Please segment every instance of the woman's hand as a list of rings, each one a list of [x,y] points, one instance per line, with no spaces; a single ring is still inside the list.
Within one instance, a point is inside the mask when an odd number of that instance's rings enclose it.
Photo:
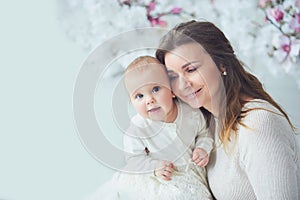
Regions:
[[[171,180],[172,172],[173,174],[174,167],[173,163],[170,163],[172,162],[162,160],[158,162],[154,171],[154,175],[168,181]]]
[[[192,155],[192,159],[198,166],[203,167],[204,167],[208,164],[209,160],[209,156],[205,150],[201,148],[195,148]]]

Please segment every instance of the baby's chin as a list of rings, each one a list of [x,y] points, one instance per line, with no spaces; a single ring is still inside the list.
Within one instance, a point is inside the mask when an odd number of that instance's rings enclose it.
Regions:
[[[158,121],[165,122],[166,120],[166,118],[156,117],[150,117],[148,118],[154,121]]]
[[[165,122],[167,118],[167,117],[163,115],[149,115],[148,119],[155,121]]]

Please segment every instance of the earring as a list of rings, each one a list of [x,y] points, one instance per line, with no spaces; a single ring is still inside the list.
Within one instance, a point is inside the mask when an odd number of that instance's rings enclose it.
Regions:
[[[227,74],[227,72],[225,71],[221,73],[223,74],[221,75],[226,76]]]
[[[172,94],[172,98],[175,98],[177,96],[173,95]]]

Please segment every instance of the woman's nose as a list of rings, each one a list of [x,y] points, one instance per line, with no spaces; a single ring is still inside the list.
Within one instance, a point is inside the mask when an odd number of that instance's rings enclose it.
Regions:
[[[179,76],[179,89],[183,90],[188,88],[191,87],[191,83],[190,80],[185,77],[181,76],[180,78]]]

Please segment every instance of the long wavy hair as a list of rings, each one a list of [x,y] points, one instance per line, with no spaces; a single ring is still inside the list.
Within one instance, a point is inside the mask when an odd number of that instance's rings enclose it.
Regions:
[[[220,66],[224,66],[227,73],[226,77],[223,76],[223,82],[225,89],[226,101],[224,119],[221,125],[221,128],[219,136],[222,143],[226,146],[230,140],[233,131],[233,136],[237,136],[238,125],[247,126],[241,122],[242,120],[251,109],[246,110],[242,110],[243,106],[249,101],[243,97],[250,97],[256,99],[262,99],[268,102],[278,109],[287,120],[293,130],[295,129],[286,113],[283,110],[264,89],[260,81],[253,75],[244,69],[244,64],[238,60],[230,43],[221,30],[219,29],[213,24],[209,22],[198,22],[193,20],[188,22],[182,23],[172,29],[161,39],[160,44],[156,52],[156,56],[161,63],[165,65],[165,54],[175,49],[175,48],[188,43],[195,42],[199,43],[211,57],[221,72]],[[211,123],[212,114],[202,107],[201,110],[204,114],[207,120],[207,126]]]

